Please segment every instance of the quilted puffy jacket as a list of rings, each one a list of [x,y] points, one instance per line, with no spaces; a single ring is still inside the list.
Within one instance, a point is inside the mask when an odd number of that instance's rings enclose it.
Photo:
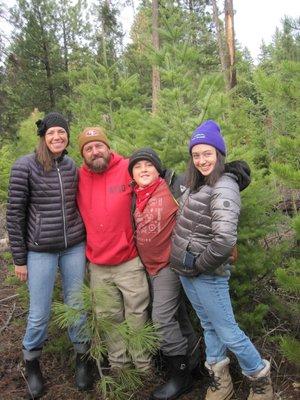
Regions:
[[[233,246],[236,244],[238,219],[240,211],[240,194],[236,176],[230,173],[224,173],[214,186],[203,185],[197,192],[186,191],[180,201],[180,209],[173,234],[172,240],[171,259],[170,258],[171,267],[180,274],[183,256],[186,250],[190,251],[196,258],[195,265],[199,273],[225,275],[228,275],[228,260]]]
[[[56,252],[67,248],[79,243],[85,239],[85,229],[80,215],[76,205],[76,198],[78,175],[75,163],[68,156],[63,155],[54,161],[53,169],[49,172],[45,172],[34,154],[29,154],[17,160],[12,167],[9,186],[9,193],[7,209],[7,227],[11,249],[15,265],[27,265],[27,250],[39,252]]]

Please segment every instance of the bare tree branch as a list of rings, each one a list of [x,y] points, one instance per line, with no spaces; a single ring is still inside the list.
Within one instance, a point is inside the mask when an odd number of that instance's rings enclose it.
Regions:
[[[7,328],[11,320],[16,307],[16,303],[14,303],[12,310],[6,322],[2,328],[1,326],[0,333],[1,333]]]

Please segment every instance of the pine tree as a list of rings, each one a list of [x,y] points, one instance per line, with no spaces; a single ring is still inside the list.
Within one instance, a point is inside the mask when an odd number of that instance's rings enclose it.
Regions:
[[[60,93],[54,78],[56,73],[60,70],[61,66],[58,41],[55,35],[54,13],[55,9],[55,3],[51,0],[43,0],[41,1],[33,0],[26,2],[19,0],[12,12],[12,23],[15,27],[12,50],[16,61],[16,68],[15,81],[17,89],[22,91],[22,101],[26,109],[30,112],[38,103],[41,110],[50,110],[55,108],[57,103],[57,98]]]
[[[72,77],[73,95],[69,105],[71,111],[74,116],[71,135],[71,147],[76,143],[76,136],[84,127],[89,126],[101,125],[107,129],[108,135],[112,148],[119,151],[124,155],[128,155],[134,147],[135,139],[142,127],[146,125],[149,118],[147,114],[140,106],[140,98],[138,92],[139,89],[137,75],[130,76],[121,70],[117,62],[110,66],[95,63],[92,66],[88,66]],[[80,162],[78,150],[70,153]]]
[[[103,304],[107,303],[111,304],[113,300],[110,294],[109,285],[103,286],[93,291],[87,286],[83,287],[81,293],[74,294],[73,299],[74,307],[56,301],[53,306],[55,317],[55,322],[59,328],[64,329],[77,323],[84,312],[86,316],[86,323],[79,334],[82,338],[82,341],[86,341],[89,336],[91,339],[90,356],[93,358],[99,370],[100,380],[97,385],[98,391],[102,394],[105,399],[114,400],[125,400],[132,396],[137,389],[142,386],[145,373],[132,368],[122,368],[109,375],[103,373],[101,363],[107,352],[106,340],[110,337],[114,337],[118,340],[123,340],[127,347],[129,352],[133,351],[142,352],[153,354],[157,351],[158,345],[158,337],[153,326],[149,322],[142,327],[136,328],[135,320],[127,320],[122,323],[117,324],[108,317],[96,315],[95,307],[97,303]]]
[[[78,69],[87,63],[91,61],[91,52],[84,43],[89,36],[91,29],[86,19],[88,15],[85,11],[87,7],[87,3],[86,0],[79,0],[73,4],[66,0],[62,0],[57,3],[55,12],[56,24],[56,33],[60,46],[62,69],[61,74],[57,77],[63,86],[63,95],[66,97],[72,97],[72,89],[70,85],[70,74],[73,69]],[[66,108],[62,99],[58,99],[59,109],[63,109],[62,110]]]
[[[92,7],[92,12],[95,16],[94,21],[94,27],[92,45],[95,49],[96,61],[106,66],[110,66],[116,62],[118,58],[118,54],[121,52],[123,35],[121,26],[117,18],[119,14],[119,11],[116,4],[112,1],[104,0],[97,0]]]
[[[9,177],[11,168],[15,160],[19,157],[32,152],[35,148],[37,143],[37,139],[35,121],[42,117],[38,111],[34,111],[29,117],[21,123],[18,133],[15,134],[14,141],[9,142],[2,146],[0,150],[0,202],[6,202]]]
[[[10,20],[14,28],[12,35],[12,43],[9,49],[10,56],[5,59],[5,67],[6,83],[9,88],[13,88],[14,95],[11,100],[11,105],[17,108],[20,114],[20,120],[27,117],[35,107],[45,112],[56,110],[67,113],[68,109],[65,96],[71,97],[71,88],[69,82],[69,75],[72,70],[89,60],[91,52],[87,48],[89,30],[88,25],[85,21],[85,8],[87,3],[83,0],[78,0],[75,4],[66,1],[48,0],[32,0],[28,1],[18,0],[15,7],[10,10]]]
[[[273,267],[273,275],[270,287],[269,304],[273,313],[281,323],[281,329],[285,328],[286,333],[280,335],[279,344],[282,352],[291,362],[298,363],[297,358],[299,351],[299,335],[298,331],[299,321],[299,263],[297,247],[299,243],[299,210],[300,204],[299,191],[300,187],[299,160],[298,150],[300,145],[299,124],[299,88],[297,83],[300,75],[299,63],[294,61],[298,46],[298,38],[286,25],[287,21],[284,22],[283,32],[277,31],[275,36],[274,43],[268,47],[268,55],[264,58],[254,74],[254,82],[258,95],[259,106],[263,123],[261,132],[257,136],[256,143],[261,145],[263,151],[260,157],[262,169],[265,177],[267,176],[277,194],[273,196],[273,216],[277,214],[275,235],[265,237],[265,247],[272,256],[276,250],[277,257],[273,256],[270,262]],[[278,338],[276,327],[274,327],[274,336]]]
[[[206,108],[211,96],[214,83],[219,87],[220,78],[206,73],[205,77],[201,74],[205,66],[211,67],[211,63],[205,55],[211,51],[211,44],[215,43],[213,37],[209,32],[207,20],[201,14],[202,7],[187,8],[186,4],[181,6],[168,1],[160,2],[159,26],[160,50],[155,49],[151,43],[151,11],[146,2],[139,12],[137,22],[132,33],[134,41],[125,57],[132,63],[133,56],[137,54],[139,68],[142,67],[140,76],[142,89],[145,81],[151,86],[151,70],[146,68],[147,65],[156,65],[159,69],[161,84],[160,94],[156,113],[146,127],[146,133],[142,128],[135,137],[135,148],[145,144],[154,147],[164,160],[167,166],[183,170],[187,156],[185,149],[188,136],[192,128],[204,118]],[[147,96],[149,111],[151,106],[151,92],[147,91]],[[144,57],[143,65],[140,57]],[[125,140],[130,141],[129,136]]]

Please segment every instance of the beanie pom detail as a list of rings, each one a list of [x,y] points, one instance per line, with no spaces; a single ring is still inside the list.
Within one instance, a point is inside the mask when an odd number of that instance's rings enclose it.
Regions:
[[[45,129],[45,125],[43,121],[43,120],[40,119],[35,123],[37,127],[37,135],[39,136],[43,136],[46,131]]]

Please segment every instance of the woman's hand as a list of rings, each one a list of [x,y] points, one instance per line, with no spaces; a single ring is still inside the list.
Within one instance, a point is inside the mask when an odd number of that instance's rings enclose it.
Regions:
[[[27,280],[27,265],[23,265],[21,266],[15,265],[15,274],[21,281],[26,282]]]
[[[238,258],[238,252],[237,245],[236,245],[232,248],[231,253],[229,257],[229,260],[230,264],[235,264]]]

